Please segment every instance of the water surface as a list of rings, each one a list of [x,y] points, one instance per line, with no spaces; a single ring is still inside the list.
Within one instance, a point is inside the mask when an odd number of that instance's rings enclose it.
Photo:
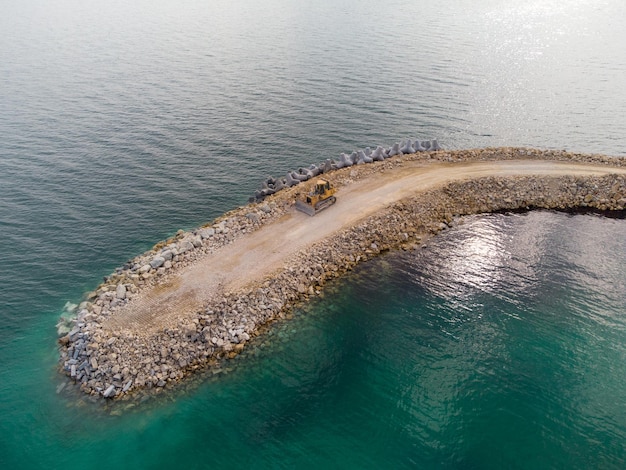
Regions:
[[[436,138],[447,148],[523,145],[626,156],[626,94],[623,89],[626,4],[620,0],[340,1],[231,0],[174,2],[170,0],[122,2],[24,0],[0,3],[0,226],[4,237],[0,268],[0,463],[7,468],[138,466],[163,466],[179,460],[194,468],[215,464],[266,467],[308,466],[499,468],[503,467],[623,467],[624,424],[620,382],[623,353],[623,221],[547,214],[479,220],[456,232],[461,240],[410,254],[395,255],[370,264],[300,318],[273,331],[272,344],[238,361],[236,371],[164,400],[118,416],[57,389],[55,323],[66,301],[77,301],[114,268],[179,230],[193,228],[245,202],[263,178],[369,145],[390,144],[405,137]]]

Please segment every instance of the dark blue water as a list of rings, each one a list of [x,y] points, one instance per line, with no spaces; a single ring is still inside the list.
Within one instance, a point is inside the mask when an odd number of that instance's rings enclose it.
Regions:
[[[476,221],[455,232],[461,242],[438,241],[422,252],[387,257],[366,266],[303,315],[269,333],[273,342],[238,360],[235,371],[136,410],[104,409],[55,390],[63,381],[56,373],[55,323],[64,305],[96,286],[102,276],[181,228],[192,228],[244,203],[264,177],[368,145],[389,144],[404,137],[437,138],[446,148],[522,145],[626,155],[626,94],[623,90],[626,5],[621,1],[358,1],[311,2],[275,0],[111,2],[26,0],[0,3],[0,228],[4,237],[0,270],[0,463],[23,468],[97,466],[166,466],[180,460],[195,468],[216,464],[255,467],[303,466],[500,468],[504,467],[622,467],[626,434],[621,386],[624,339],[624,221],[545,214]]]

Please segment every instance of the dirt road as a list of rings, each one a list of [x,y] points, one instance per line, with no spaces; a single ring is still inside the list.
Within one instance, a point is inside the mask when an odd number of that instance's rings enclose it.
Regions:
[[[341,188],[337,195],[337,204],[311,218],[294,210],[279,220],[236,240],[177,273],[168,283],[144,290],[125,307],[112,315],[103,326],[107,328],[123,328],[132,330],[136,334],[146,334],[174,324],[177,319],[197,312],[214,296],[244,287],[283,267],[285,262],[302,250],[371,215],[390,204],[417,193],[435,188],[451,181],[490,176],[536,175],[541,176],[626,174],[626,169],[598,165],[530,160],[517,161],[445,163],[404,162],[401,166],[372,175]]]

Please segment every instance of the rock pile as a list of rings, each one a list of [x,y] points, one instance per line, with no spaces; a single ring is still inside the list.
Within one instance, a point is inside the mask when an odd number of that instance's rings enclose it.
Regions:
[[[287,261],[282,270],[239,292],[232,292],[215,299],[201,311],[149,336],[137,336],[125,330],[103,329],[102,324],[114,311],[130,301],[141,289],[167,280],[169,275],[199,258],[281,216],[292,207],[296,187],[274,195],[266,203],[249,205],[230,212],[210,224],[188,233],[182,231],[117,269],[78,306],[78,316],[59,324],[60,367],[84,392],[108,398],[119,398],[142,389],[158,389],[179,381],[188,374],[237,355],[264,325],[282,316],[300,302],[320,293],[327,282],[344,274],[358,264],[387,250],[412,247],[448,226],[454,217],[480,213],[537,209],[564,210],[591,209],[601,211],[623,211],[626,206],[626,177],[611,175],[599,177],[492,177],[452,183],[401,201]],[[407,160],[422,158],[449,161],[494,159],[537,158],[623,165],[623,160],[556,151],[543,152],[525,149],[486,149],[460,152],[433,152],[404,156]],[[398,160],[360,167],[364,170],[347,169],[336,171],[332,180],[340,185],[403,162]]]
[[[391,157],[421,152],[442,150],[436,139],[422,141],[407,139],[388,148],[378,145],[373,152],[369,146],[362,150],[355,151],[348,155],[342,152],[338,161],[329,158],[318,165],[312,163],[308,168],[302,167],[295,171],[288,171],[285,177],[277,178],[269,177],[249,200],[250,203],[261,202],[266,197],[310,179],[324,173],[352,166],[381,161]]]

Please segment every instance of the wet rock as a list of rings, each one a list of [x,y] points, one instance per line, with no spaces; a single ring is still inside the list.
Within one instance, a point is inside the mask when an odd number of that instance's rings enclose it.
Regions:
[[[115,396],[116,394],[115,385],[110,385],[103,393],[103,397],[106,398],[111,398]]]
[[[131,387],[133,383],[133,380],[131,379],[123,386],[122,391],[122,393],[126,393]]]

